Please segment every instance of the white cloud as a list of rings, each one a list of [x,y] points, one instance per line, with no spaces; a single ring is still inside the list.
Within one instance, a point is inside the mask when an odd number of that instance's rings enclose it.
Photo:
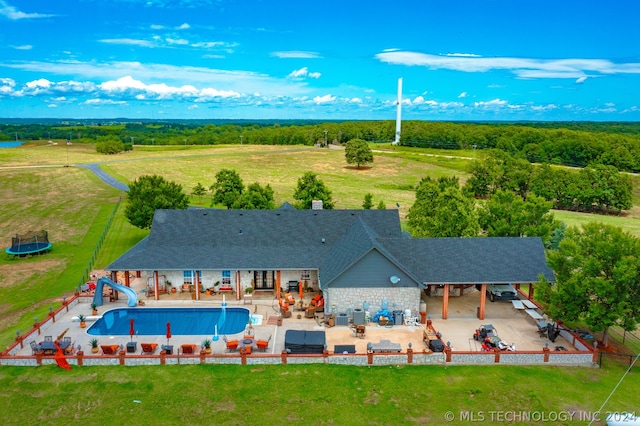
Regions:
[[[324,104],[334,102],[336,99],[336,97],[329,94],[322,96],[317,96],[313,98],[313,102],[317,104]]]
[[[186,109],[191,110],[195,110],[199,108],[199,106],[194,104],[195,105],[191,105]]]
[[[293,58],[308,59],[318,59],[322,57],[317,52],[305,51],[277,51],[271,53],[271,57],[272,56],[285,59]]]
[[[32,13],[27,13],[17,10],[16,7],[9,5],[5,0],[0,0],[0,15],[4,16],[11,20],[32,19],[45,18],[55,16],[50,14]]]
[[[19,46],[10,46],[13,48],[17,50],[30,50],[34,47],[31,45],[21,45]]]
[[[149,26],[151,27],[150,28],[154,30],[161,30],[166,28],[163,25],[153,24]]]
[[[117,39],[102,39],[97,41],[102,43],[113,44],[134,45],[144,47],[154,47],[153,43],[147,40],[136,39],[126,38],[121,38]]]
[[[183,23],[183,24],[177,27],[176,28],[176,29],[181,30],[183,30],[191,28],[189,24],[187,23]]]
[[[449,53],[445,55],[447,56],[456,57],[481,57],[481,55],[464,53]]]
[[[189,41],[185,39],[180,39],[166,38],[165,41],[170,45],[189,45]]]
[[[109,99],[105,99],[95,98],[94,99],[90,99],[84,102],[84,104],[89,105],[127,105],[127,101],[118,101]]]
[[[504,106],[508,104],[508,102],[504,100],[499,99],[495,99],[490,101],[484,102],[474,102],[474,107],[481,108],[488,108]]]
[[[463,92],[459,94],[458,97],[459,98],[463,98],[467,97],[467,92]]]
[[[578,79],[586,77],[588,72],[603,75],[621,73],[640,73],[640,63],[626,63],[618,64],[605,59],[583,59],[579,58],[559,59],[543,59],[500,57],[482,57],[468,54],[444,55],[435,55],[416,52],[402,51],[394,51],[388,52],[384,51],[375,55],[378,60],[385,63],[413,66],[421,66],[432,70],[445,69],[466,72],[485,72],[495,70],[507,70],[521,78],[565,78]]]
[[[587,79],[588,77],[586,76],[585,76],[578,78],[575,82],[576,84],[580,84],[584,83]]]
[[[320,78],[321,74],[322,73],[316,72],[309,72],[308,67],[304,67],[297,70],[292,71],[287,77],[293,79],[297,79],[312,78],[316,79]]]

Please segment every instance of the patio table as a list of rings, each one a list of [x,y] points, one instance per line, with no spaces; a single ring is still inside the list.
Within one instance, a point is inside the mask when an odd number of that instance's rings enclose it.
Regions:
[[[57,350],[55,344],[55,342],[51,341],[44,341],[39,343],[39,345],[42,349],[45,355],[54,355]],[[64,352],[66,349],[70,344],[70,342],[66,341],[62,341],[64,342],[59,342],[59,346]]]

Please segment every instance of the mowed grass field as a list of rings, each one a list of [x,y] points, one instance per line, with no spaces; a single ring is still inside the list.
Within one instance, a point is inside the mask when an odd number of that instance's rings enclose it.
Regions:
[[[248,367],[228,366],[116,367],[74,368],[70,373],[54,367],[1,369],[3,424],[35,424],[131,422],[139,424],[298,424],[312,422],[322,424],[461,424],[460,412],[472,412],[485,417],[485,424],[492,424],[490,411],[534,411],[550,413],[575,413],[573,421],[557,421],[552,424],[586,424],[576,419],[581,411],[583,416],[598,409],[625,371],[625,365],[610,362],[601,369],[566,367],[442,366],[401,366],[365,368],[317,365]],[[365,194],[372,193],[375,206],[381,200],[405,216],[414,199],[413,187],[425,176],[458,176],[465,180],[467,159],[425,155],[421,152],[397,149],[376,153],[373,166],[358,170],[346,165],[343,151],[295,146],[150,147],[115,156],[97,155],[94,146],[29,144],[20,148],[0,149],[0,195],[0,239],[9,247],[12,235],[30,230],[47,229],[55,248],[47,255],[15,260],[0,255],[0,338],[4,347],[14,340],[16,330],[29,330],[34,318],[44,318],[50,306],[59,306],[63,294],[70,295],[81,280],[99,238],[122,193],[107,186],[86,169],[62,165],[101,162],[104,169],[125,183],[145,174],[158,174],[183,185],[188,194],[198,182],[207,187],[215,181],[215,175],[221,168],[236,169],[246,184],[256,182],[273,186],[277,203],[292,202],[296,181],[305,171],[315,171],[331,190],[337,208],[360,208]],[[147,234],[127,224],[119,208],[95,266],[105,266]],[[637,409],[640,381],[634,380],[635,369],[603,409],[608,411]],[[595,216],[594,220],[619,220],[620,225],[638,235],[638,219],[633,213],[623,218]],[[592,217],[561,212],[571,225]],[[192,203],[209,206],[208,200],[193,198]],[[509,422],[515,424],[550,424],[543,420],[534,422]],[[455,421],[447,421],[446,412],[452,411]]]

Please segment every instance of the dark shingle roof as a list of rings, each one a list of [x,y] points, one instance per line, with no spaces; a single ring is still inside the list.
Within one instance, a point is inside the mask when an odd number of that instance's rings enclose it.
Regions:
[[[372,250],[376,250],[419,283],[493,283],[512,282],[517,283],[536,282],[540,273],[553,282],[553,273],[546,263],[541,238],[446,238],[418,239],[408,238],[401,229],[397,210],[299,210],[287,206],[277,210],[230,210],[214,209],[156,210],[150,235],[106,268],[110,270],[222,270],[320,269],[323,284],[328,284]]]
[[[540,273],[551,281],[555,281],[553,272],[546,263],[542,241],[539,237],[522,238],[514,237],[494,237],[492,238],[434,238],[401,240],[393,239],[385,240],[382,244],[391,252],[395,254],[402,263],[425,283],[519,283],[536,282]]]
[[[388,238],[402,235],[397,211],[389,210],[307,210],[283,209],[266,211],[252,210],[195,209],[191,210],[156,210],[149,237],[107,267],[111,270],[263,269],[318,269],[329,251],[359,217],[378,234]]]

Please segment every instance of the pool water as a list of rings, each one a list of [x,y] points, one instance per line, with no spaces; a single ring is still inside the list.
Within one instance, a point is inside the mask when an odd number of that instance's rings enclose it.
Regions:
[[[222,308],[170,308],[137,307],[133,308],[118,308],[107,311],[87,329],[88,334],[100,336],[111,336],[130,335],[130,319],[134,318],[134,328],[136,335],[166,335],[167,327],[169,321],[172,335],[213,335],[217,324],[217,334],[222,335],[229,335],[243,332],[250,320],[250,313],[248,309],[237,307],[226,308],[226,312],[222,316]]]

